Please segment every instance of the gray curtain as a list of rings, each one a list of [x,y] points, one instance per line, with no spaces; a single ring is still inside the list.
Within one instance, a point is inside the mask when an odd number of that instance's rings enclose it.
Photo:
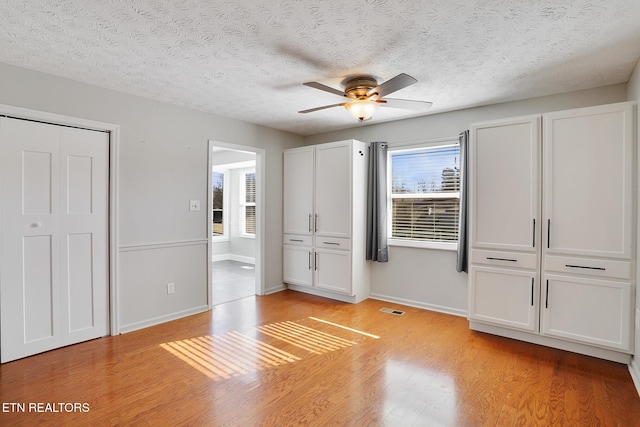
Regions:
[[[468,226],[467,209],[468,197],[467,193],[468,181],[468,166],[467,162],[468,156],[468,149],[469,131],[467,130],[459,134],[460,154],[460,200],[458,233],[459,237],[458,244],[456,270],[459,272],[468,272],[468,238],[467,234]]]
[[[384,142],[372,142],[369,146],[369,159],[367,199],[367,225],[366,248],[366,259],[381,262],[388,262],[387,233],[387,144]]]

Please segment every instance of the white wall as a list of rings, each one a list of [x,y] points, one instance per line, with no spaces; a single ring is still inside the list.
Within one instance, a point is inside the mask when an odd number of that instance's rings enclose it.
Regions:
[[[306,145],[353,138],[368,142],[375,141],[400,142],[452,137],[456,137],[473,122],[547,112],[593,105],[627,101],[627,86],[622,84],[600,88],[480,107],[367,126],[305,137]],[[389,263],[373,263],[371,272],[372,276],[371,292],[374,297],[461,315],[467,315],[467,274],[455,272],[456,253],[451,251],[434,250],[400,247],[390,247]]]
[[[282,150],[303,144],[303,138],[292,134],[121,93],[5,64],[0,64],[0,103],[120,125],[119,192],[118,210],[120,315],[121,330],[130,330],[184,315],[206,308],[208,262],[206,258],[207,226],[207,209],[195,213],[188,210],[189,199],[199,199],[205,207],[208,194],[208,139],[265,149],[266,153],[266,226],[264,263],[266,288],[282,288],[281,251],[282,235],[281,207],[282,203]],[[170,281],[175,282],[175,294],[167,295],[165,284]]]
[[[636,386],[640,394],[640,330],[635,329],[635,354],[630,365],[630,369]],[[636,65],[634,72],[628,82],[628,99],[637,101],[640,104],[640,60]],[[639,166],[640,164],[640,108],[637,108],[637,113],[636,128],[638,132],[637,137],[637,141],[636,152]],[[638,218],[639,220],[637,228],[638,237],[637,242],[640,242],[640,173],[638,173]],[[640,292],[638,288],[638,282],[636,279],[636,309],[640,311]],[[640,265],[640,252],[637,248],[637,264]]]

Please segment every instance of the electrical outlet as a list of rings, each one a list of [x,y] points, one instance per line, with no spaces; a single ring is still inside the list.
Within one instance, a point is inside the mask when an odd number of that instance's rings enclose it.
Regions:
[[[640,331],[640,309],[636,309],[635,323],[635,327],[637,331]]]
[[[172,282],[171,282],[167,284],[167,294],[173,294],[175,291],[174,283]]]

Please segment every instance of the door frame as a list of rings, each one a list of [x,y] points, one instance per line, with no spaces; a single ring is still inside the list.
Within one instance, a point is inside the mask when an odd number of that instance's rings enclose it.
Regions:
[[[256,154],[256,228],[255,243],[256,247],[255,260],[255,291],[256,295],[265,295],[265,271],[264,267],[265,229],[265,200],[264,196],[265,168],[265,149],[213,140],[208,140],[207,185],[207,272],[208,290],[207,302],[210,309],[213,308],[212,294],[213,290],[212,280],[211,263],[213,251],[212,246],[212,226],[213,216],[212,212],[213,204],[212,196],[213,188],[213,183],[211,177],[211,172],[213,165],[213,147],[219,147],[232,150],[250,152]]]
[[[108,254],[109,258],[107,269],[108,273],[109,301],[109,334],[113,336],[120,333],[119,304],[119,290],[118,273],[119,269],[118,244],[118,212],[117,205],[119,197],[118,188],[119,168],[119,147],[120,125],[35,110],[0,104],[0,116],[33,121],[56,125],[73,127],[97,131],[103,131],[109,133],[109,157],[108,162],[109,180],[109,193],[108,222],[109,226],[108,239]]]

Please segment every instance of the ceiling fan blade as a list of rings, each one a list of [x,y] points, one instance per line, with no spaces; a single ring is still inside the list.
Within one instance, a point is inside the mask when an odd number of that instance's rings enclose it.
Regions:
[[[321,90],[327,92],[338,95],[343,97],[347,96],[345,92],[341,91],[325,85],[318,82],[304,82],[303,85]]]
[[[400,99],[388,98],[384,98],[386,99],[376,101],[383,106],[395,108],[405,109],[417,111],[428,111],[433,104],[432,102],[412,100]]]
[[[404,88],[413,84],[418,83],[416,79],[404,73],[401,73],[376,87],[368,91],[366,95],[368,98],[373,96],[372,100],[376,100],[381,98],[389,94]]]
[[[323,106],[305,110],[299,111],[297,112],[303,114],[321,110],[335,107],[342,106],[346,105],[346,103],[339,103],[341,104],[337,104],[327,105]]]

